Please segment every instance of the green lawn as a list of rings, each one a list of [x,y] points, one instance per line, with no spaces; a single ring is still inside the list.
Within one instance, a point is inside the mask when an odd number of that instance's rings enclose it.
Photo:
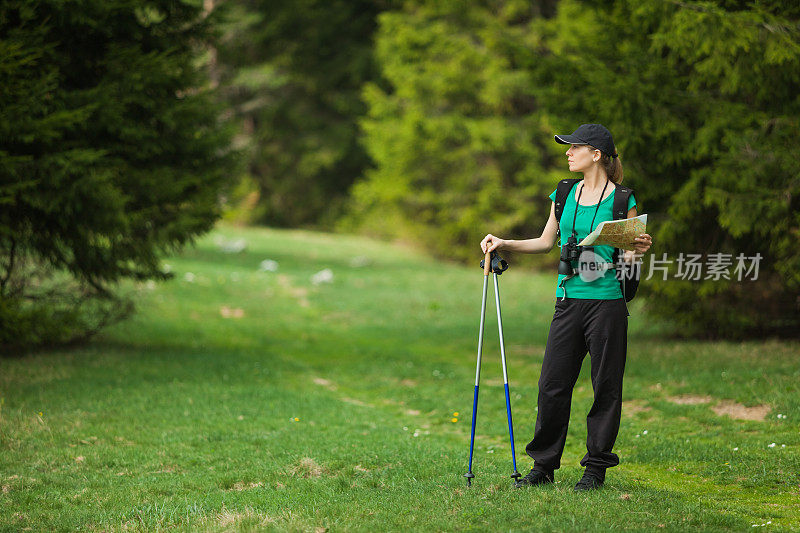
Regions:
[[[411,250],[359,238],[293,231],[221,227],[179,256],[165,261],[177,275],[173,282],[138,286],[138,315],[100,335],[89,346],[0,360],[0,530],[283,530],[296,531],[455,530],[606,531],[610,529],[680,531],[800,530],[800,343],[778,341],[735,343],[674,341],[661,336],[666,327],[649,322],[636,301],[631,309],[622,424],[615,449],[622,463],[609,471],[603,490],[574,494],[585,449],[585,417],[592,403],[588,355],[575,391],[567,445],[554,486],[514,491],[494,309],[489,307],[472,489],[465,488],[482,273],[479,269],[440,264]],[[533,463],[523,452],[534,428],[538,377],[554,301],[554,272],[543,275],[516,268],[510,255],[511,268],[500,280],[519,471],[524,474]],[[242,253],[223,253],[219,239],[247,241]],[[310,277],[328,267],[333,273],[333,282],[314,285]],[[279,262],[278,272],[258,271],[266,258]]]

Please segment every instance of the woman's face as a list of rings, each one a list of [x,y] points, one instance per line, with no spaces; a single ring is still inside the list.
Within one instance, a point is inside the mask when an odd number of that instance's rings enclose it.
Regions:
[[[572,172],[584,172],[590,169],[600,158],[600,152],[588,145],[571,144],[566,153],[569,165],[569,170]]]

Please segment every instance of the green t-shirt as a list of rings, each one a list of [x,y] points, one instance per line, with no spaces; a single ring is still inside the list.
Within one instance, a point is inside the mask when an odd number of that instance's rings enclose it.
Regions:
[[[590,228],[598,204],[587,206],[583,205],[577,206],[576,195],[583,181],[576,182],[566,200],[559,225],[561,234],[559,246],[565,245],[572,232],[576,206],[578,207],[575,228],[577,232],[577,243],[583,239],[603,221],[614,220],[612,211],[616,187],[612,191],[610,195],[601,201],[593,224]],[[586,282],[577,275],[567,280],[564,284],[569,298],[584,299],[615,299],[623,297],[619,282],[616,276],[614,267],[606,270],[603,276],[593,281]],[[613,246],[594,246],[594,252],[608,262],[612,262]],[[556,287],[556,298],[562,298],[564,294],[563,288],[559,286],[565,275],[558,275]],[[628,205],[628,211],[636,205],[634,195],[630,194]],[[549,197],[555,203],[556,190]],[[573,268],[577,268],[577,261],[572,261]]]

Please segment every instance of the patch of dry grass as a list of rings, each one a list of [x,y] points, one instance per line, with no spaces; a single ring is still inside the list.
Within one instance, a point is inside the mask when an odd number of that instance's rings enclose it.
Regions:
[[[303,457],[295,464],[289,467],[287,471],[289,475],[307,478],[318,478],[327,472],[321,465],[316,462],[316,460],[310,457]]]

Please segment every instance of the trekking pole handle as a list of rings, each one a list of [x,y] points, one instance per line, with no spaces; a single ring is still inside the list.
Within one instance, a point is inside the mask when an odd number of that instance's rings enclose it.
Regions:
[[[484,275],[488,276],[491,271],[499,275],[508,269],[508,263],[500,257],[497,251],[493,251],[485,253],[485,258],[482,260],[480,266],[484,271]]]

